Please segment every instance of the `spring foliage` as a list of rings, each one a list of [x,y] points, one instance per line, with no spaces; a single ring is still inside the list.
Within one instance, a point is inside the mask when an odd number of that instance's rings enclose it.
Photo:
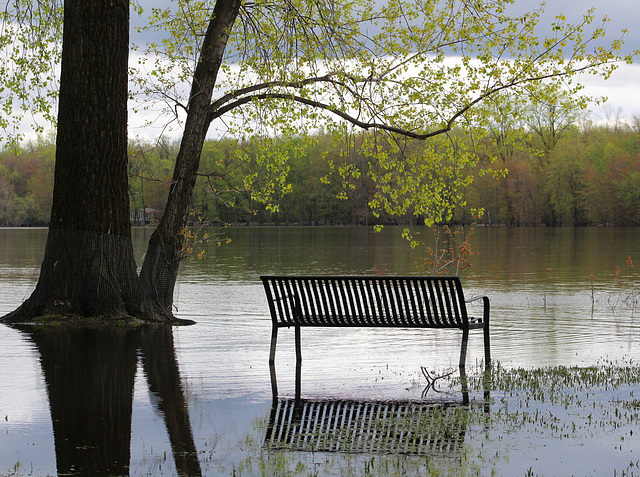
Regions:
[[[608,77],[619,61],[631,61],[633,55],[621,56],[622,40],[605,41],[604,19],[598,24],[593,9],[586,12],[581,20],[573,24],[560,14],[551,26],[551,35],[542,39],[538,34],[542,8],[519,16],[510,16],[512,1],[390,1],[382,4],[365,0],[325,2],[291,0],[283,2],[246,2],[232,32],[218,85],[218,93],[211,106],[210,119],[224,118],[225,129],[235,136],[253,140],[266,138],[268,150],[274,133],[288,135],[302,131],[327,131],[343,138],[355,137],[351,132],[354,127],[375,130],[358,149],[369,157],[369,175],[377,189],[369,205],[375,215],[422,216],[427,224],[450,219],[455,205],[465,202],[460,194],[473,177],[461,172],[477,165],[478,155],[471,137],[481,137],[493,125],[495,113],[509,105],[512,117],[521,114],[517,106],[534,96],[540,100],[562,91],[583,108],[590,99],[580,96],[581,85],[572,78],[581,71]],[[163,40],[141,47],[139,72],[150,71],[154,74],[137,75],[138,86],[145,97],[188,109],[188,99],[182,93],[198,62],[199,41],[208,21],[212,2],[183,2],[177,8],[153,9],[147,30],[166,34]],[[258,185],[255,171],[248,178],[247,187],[253,189],[253,199],[269,203],[273,197],[287,192],[288,165],[276,153],[268,174]],[[350,185],[364,172],[357,164],[342,164],[338,170],[346,199]],[[404,146],[403,137],[429,141],[417,154]],[[454,127],[462,128],[464,134],[452,134]]]
[[[28,0],[12,0],[4,3],[0,13],[0,128],[4,133],[2,139],[3,145],[16,143],[24,139],[21,126],[40,132],[44,130],[44,125],[55,123],[55,102],[58,90],[58,66],[61,58],[62,20],[62,8],[57,2],[35,2]]]
[[[464,204],[463,190],[470,184],[479,159],[477,139],[485,137],[495,124],[497,113],[507,111],[513,121],[524,112],[517,105],[554,96],[562,92],[583,108],[591,98],[583,97],[576,76],[584,71],[607,79],[620,61],[630,62],[637,52],[624,56],[622,36],[605,39],[606,18],[599,21],[592,9],[574,24],[560,14],[547,29],[552,33],[542,37],[539,32],[543,8],[512,16],[513,0],[400,0],[281,1],[258,0],[244,3],[232,29],[207,119],[226,134],[255,144],[255,170],[249,170],[243,182],[253,199],[277,211],[275,199],[291,191],[287,176],[290,170],[286,155],[274,153],[273,137],[321,131],[332,135],[343,144],[344,155],[333,170],[342,184],[345,199],[364,173],[376,187],[368,205],[375,216],[416,216],[428,224],[451,219],[455,206]],[[162,124],[182,121],[190,109],[189,85],[201,56],[202,42],[215,2],[178,0],[165,8],[135,4],[136,13],[147,19],[138,31],[153,41],[133,46],[132,92],[137,111],[163,109]],[[10,90],[15,92],[1,119],[5,128],[12,124],[16,98],[24,100],[50,120],[55,88],[47,78],[52,70],[41,65],[55,63],[58,37],[51,33],[57,16],[39,2],[38,16],[30,19],[44,37],[21,36],[21,27],[11,31],[11,10],[4,14],[4,27],[16,42],[35,52],[26,60],[12,57],[9,63],[27,70]],[[363,136],[365,141],[357,146],[358,153],[366,155],[366,168],[348,160]],[[425,147],[412,148],[404,138],[425,140]],[[362,136],[353,133],[355,127],[376,132]],[[12,2],[18,7],[32,2]],[[224,183],[226,177],[210,177]],[[27,91],[36,91],[36,96],[26,96]]]

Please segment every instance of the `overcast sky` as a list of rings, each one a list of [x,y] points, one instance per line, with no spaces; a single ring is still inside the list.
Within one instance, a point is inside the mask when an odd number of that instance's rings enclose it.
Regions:
[[[627,28],[628,32],[625,36],[625,53],[640,49],[640,0],[562,0],[550,2],[545,6],[546,24],[550,24],[555,16],[560,13],[567,15],[567,21],[577,22],[588,9],[592,7],[596,9],[595,13],[597,20],[606,15],[610,21],[606,24],[607,37],[612,40],[619,37],[621,31]],[[586,87],[586,93],[595,96],[606,96],[610,99],[604,109],[621,112],[623,116],[640,115],[640,58],[636,58],[637,65],[621,65],[609,80],[605,81],[600,78],[586,75],[580,80]],[[532,0],[516,0],[515,9],[530,10],[535,8],[540,3]],[[601,108],[593,107],[594,116],[603,116],[606,112]]]

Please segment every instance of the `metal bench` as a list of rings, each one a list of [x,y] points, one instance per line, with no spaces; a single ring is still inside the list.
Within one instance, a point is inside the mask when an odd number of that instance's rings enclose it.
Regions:
[[[460,279],[456,277],[400,277],[378,276],[261,276],[272,318],[272,331],[269,364],[274,365],[278,329],[284,327],[295,327],[296,362],[301,363],[300,327],[377,327],[400,328],[449,328],[462,330],[462,342],[459,366],[465,368],[469,330],[482,329],[484,333],[484,351],[486,368],[490,365],[489,299],[484,296],[465,301]],[[467,313],[466,302],[483,300],[483,313],[481,317],[470,317]]]

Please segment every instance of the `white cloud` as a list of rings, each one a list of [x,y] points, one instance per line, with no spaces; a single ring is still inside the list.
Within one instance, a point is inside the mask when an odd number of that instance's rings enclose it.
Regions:
[[[580,81],[585,88],[585,94],[598,97],[605,96],[608,100],[605,107],[614,110],[620,110],[623,116],[630,117],[640,113],[640,64],[635,64],[631,65],[623,64],[614,72],[608,80],[604,80],[600,77],[596,77],[591,75],[583,75]],[[595,106],[591,109],[596,116],[602,108]]]

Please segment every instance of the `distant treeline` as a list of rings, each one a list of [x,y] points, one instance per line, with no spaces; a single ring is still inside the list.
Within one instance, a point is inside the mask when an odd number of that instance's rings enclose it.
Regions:
[[[484,207],[483,222],[487,224],[532,225],[640,225],[640,129],[632,124],[600,125],[586,124],[543,133],[534,131],[514,139],[497,130],[488,133],[478,169],[508,170],[506,177],[496,179],[497,174],[481,173],[464,189],[465,207],[456,206],[453,222],[466,223],[474,220],[470,212],[473,208]],[[368,160],[358,153],[357,140],[351,142],[348,148],[328,136],[316,136],[273,141],[269,147],[228,139],[207,142],[203,151],[200,173],[192,206],[194,222],[215,224],[230,223],[286,224],[373,224],[393,220],[384,217],[373,218],[368,205],[376,186],[367,176]],[[0,157],[0,226],[24,226],[47,225],[52,200],[55,147],[50,139],[25,144],[20,150],[5,150]],[[133,222],[140,224],[154,222],[163,209],[169,189],[178,142],[160,141],[154,144],[130,142],[130,196]],[[355,164],[362,173],[352,180],[345,194],[344,181],[337,172],[346,163]],[[421,218],[406,217],[394,220],[417,223]],[[270,197],[266,205],[255,194]],[[281,174],[287,172],[286,182]]]

